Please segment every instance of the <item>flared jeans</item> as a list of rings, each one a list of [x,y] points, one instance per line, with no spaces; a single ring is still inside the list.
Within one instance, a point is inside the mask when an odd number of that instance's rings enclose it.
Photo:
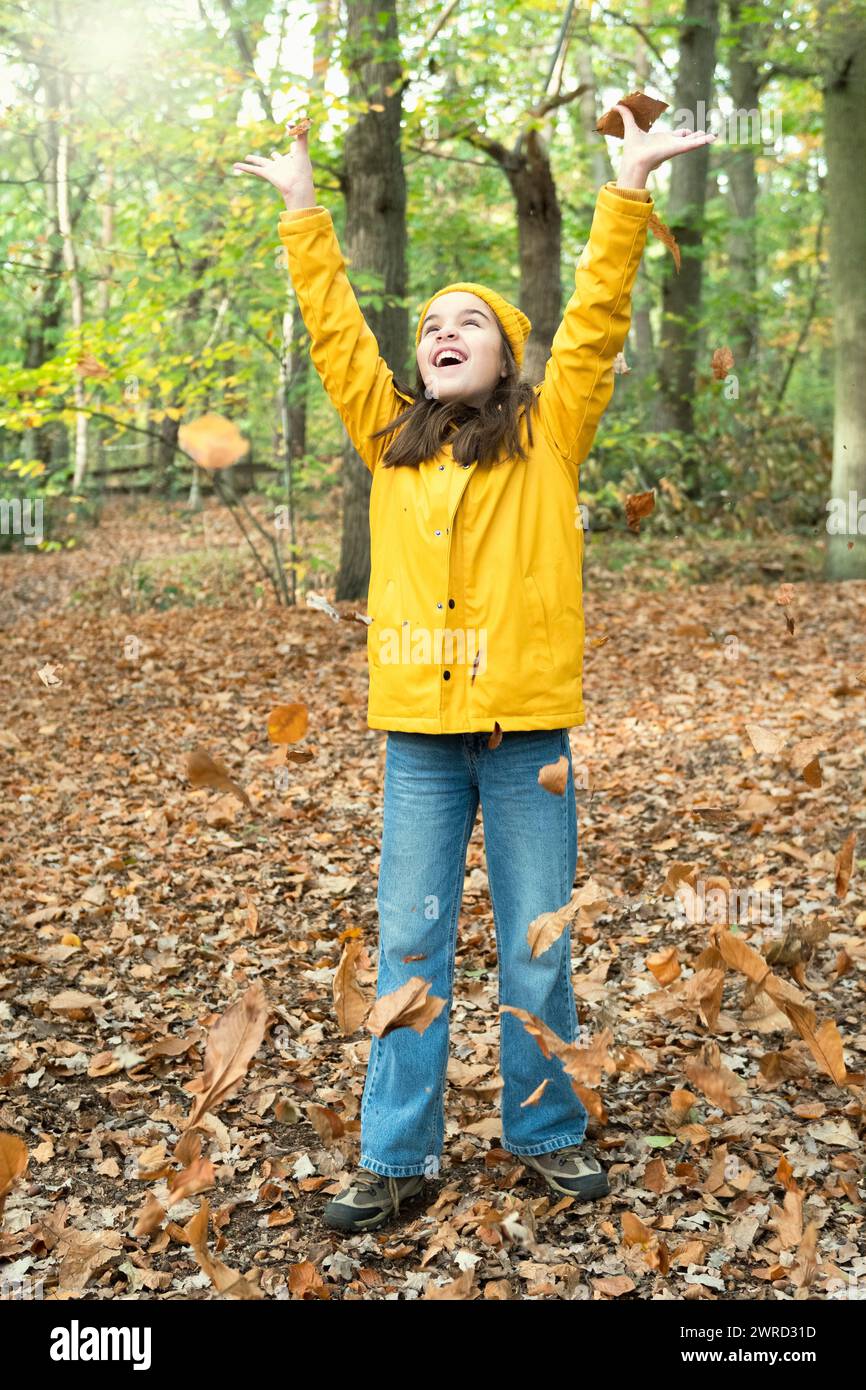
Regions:
[[[392,992],[415,975],[430,981],[430,993],[448,1002],[422,1034],[402,1026],[372,1040],[362,1101],[360,1166],[391,1176],[437,1175],[444,1136],[444,1103],[456,941],[468,846],[480,801],[498,960],[499,1004],[514,1005],[538,1017],[566,1042],[578,1042],[579,1026],[571,981],[571,935],[568,926],[549,949],[533,960],[527,938],[528,925],[541,914],[561,908],[571,897],[577,861],[577,820],[572,761],[567,729],[505,732],[497,748],[488,748],[489,732],[440,735],[387,731],[382,846],[378,884],[379,946],[376,998]],[[501,1126],[503,1147],[516,1154],[537,1155],[583,1141],[588,1116],[558,1058],[546,1056],[518,1016],[506,1012],[500,1015]],[[561,796],[538,784],[538,770],[564,756],[568,763],[567,786]],[[536,1103],[523,1105],[545,1080],[548,1084]]]

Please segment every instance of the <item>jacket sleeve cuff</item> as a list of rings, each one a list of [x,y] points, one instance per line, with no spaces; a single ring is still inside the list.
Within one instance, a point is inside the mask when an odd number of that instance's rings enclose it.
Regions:
[[[610,181],[604,186],[609,190],[616,195],[627,199],[646,202],[652,200],[650,192],[646,188],[640,189],[636,189],[619,187],[614,181]]]
[[[311,216],[324,214],[329,218],[330,214],[328,209],[321,205],[317,205],[306,208],[298,209],[291,211],[287,209],[280,212],[278,220],[278,230],[282,231],[297,222],[310,218]]]

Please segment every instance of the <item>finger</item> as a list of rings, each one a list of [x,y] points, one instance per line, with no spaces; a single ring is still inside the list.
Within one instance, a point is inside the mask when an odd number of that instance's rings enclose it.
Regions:
[[[616,103],[613,109],[617,110],[622,115],[624,123],[627,129],[631,129],[632,127],[636,127],[636,122],[633,114],[630,108],[620,103]]]
[[[259,175],[263,172],[260,167],[251,165],[243,162],[238,162],[233,165],[233,172],[237,173],[242,172],[247,172]]]
[[[270,162],[262,156],[255,154],[248,154],[245,158],[245,162],[249,164],[255,164],[262,165]]]

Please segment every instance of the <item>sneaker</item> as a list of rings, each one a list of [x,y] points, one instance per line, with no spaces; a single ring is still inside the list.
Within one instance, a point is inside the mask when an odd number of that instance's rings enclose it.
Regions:
[[[419,1195],[423,1190],[426,1179],[423,1174],[399,1178],[381,1175],[360,1167],[348,1184],[326,1204],[323,1214],[324,1223],[333,1228],[346,1231],[362,1231],[376,1229],[391,1217],[399,1214],[401,1203]]]
[[[561,1149],[538,1155],[516,1155],[520,1162],[530,1166],[540,1173],[552,1190],[564,1195],[574,1196],[583,1201],[597,1199],[609,1195],[609,1186],[606,1174],[597,1158],[592,1155],[586,1145],[571,1145]]]

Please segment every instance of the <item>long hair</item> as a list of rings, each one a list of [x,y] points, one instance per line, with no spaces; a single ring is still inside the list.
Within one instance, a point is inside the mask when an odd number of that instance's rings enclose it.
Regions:
[[[425,382],[416,361],[416,380],[414,388],[406,388],[394,378],[395,389],[412,400],[412,404],[389,424],[367,436],[371,440],[398,431],[383,457],[381,466],[418,465],[437,454],[446,442],[451,443],[454,460],[460,463],[493,463],[512,456],[525,460],[526,454],[520,439],[521,412],[525,412],[530,448],[533,442],[531,417],[538,400],[534,388],[523,380],[511,347],[497,318],[507,370],[482,406],[476,407],[460,402],[443,402],[425,397]]]

